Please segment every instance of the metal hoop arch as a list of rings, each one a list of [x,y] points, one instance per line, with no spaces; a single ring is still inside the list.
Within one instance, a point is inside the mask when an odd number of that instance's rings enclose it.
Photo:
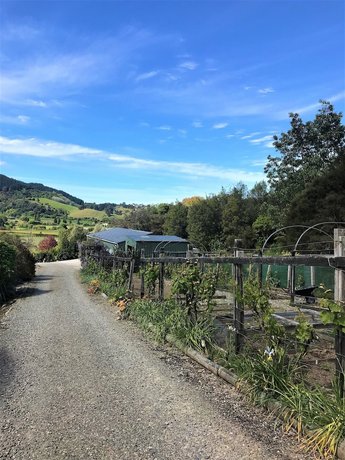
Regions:
[[[317,228],[317,227],[321,225],[334,224],[341,224],[345,225],[345,222],[333,221],[327,221],[329,222],[324,222],[318,223],[308,227],[305,231],[302,232],[302,233],[297,240],[294,247],[294,251],[296,251],[299,243],[300,241],[303,237],[309,230],[316,229],[321,231],[331,237],[333,241],[333,237],[327,233],[322,230]]]
[[[265,241],[261,249],[261,254],[263,254],[265,247],[270,238],[276,234],[286,229],[291,228],[304,228],[307,230],[302,233],[302,237],[311,227],[305,225],[301,225],[297,224],[295,225],[291,225],[283,227],[271,233]],[[328,236],[333,239],[331,235],[324,231],[324,230],[316,228],[316,229],[322,233],[326,234]],[[296,249],[296,244],[298,244],[300,240],[301,235],[295,245],[294,250],[295,251]]]

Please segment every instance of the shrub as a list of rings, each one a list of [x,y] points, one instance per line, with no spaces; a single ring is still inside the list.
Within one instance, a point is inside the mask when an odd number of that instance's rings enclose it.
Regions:
[[[30,280],[35,274],[35,260],[32,254],[25,245],[25,244],[21,242],[20,238],[14,235],[5,234],[1,236],[1,240],[7,243],[13,247],[15,251],[15,262],[14,273],[15,281],[19,282],[24,281]]]

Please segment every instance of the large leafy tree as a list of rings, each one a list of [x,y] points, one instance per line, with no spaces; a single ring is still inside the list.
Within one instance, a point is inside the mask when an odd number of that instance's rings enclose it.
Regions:
[[[293,201],[287,217],[289,221],[299,224],[306,224],[311,225],[318,222],[336,221],[341,222],[345,222],[345,157],[340,157],[323,176],[315,179],[300,193],[296,197]]]
[[[187,233],[187,220],[188,208],[179,202],[174,205],[170,207],[166,215],[165,214],[165,219],[163,228],[165,234],[171,235],[175,235],[179,236],[183,238],[187,238],[188,234]]]
[[[281,215],[285,215],[291,201],[295,197],[311,183],[316,177],[321,177],[330,167],[337,158],[345,156],[345,127],[342,123],[342,113],[337,113],[329,102],[321,101],[321,107],[313,120],[304,122],[297,113],[290,113],[291,128],[285,133],[274,137],[274,146],[279,153],[279,156],[269,156],[265,169],[272,190],[276,199],[276,204],[283,211]]]
[[[198,201],[189,207],[188,212],[188,220],[187,229],[190,241],[196,245],[199,249],[208,251],[211,250],[213,243],[219,238],[220,226],[220,221],[219,210],[217,204],[217,200],[210,198]]]

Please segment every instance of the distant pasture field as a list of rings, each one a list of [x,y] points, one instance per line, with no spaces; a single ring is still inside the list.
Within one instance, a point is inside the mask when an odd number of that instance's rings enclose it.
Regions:
[[[68,213],[69,214],[75,211],[79,210],[79,208],[68,204],[59,202],[49,198],[39,198],[39,202],[43,204],[46,204],[55,209],[60,209]]]
[[[36,252],[38,249],[38,244],[47,236],[53,236],[58,242],[58,229],[50,230],[27,230],[9,229],[4,230],[0,230],[0,235],[5,233],[15,235],[19,237],[22,242],[26,244],[29,249],[33,252]]]
[[[95,218],[100,220],[106,217],[106,213],[104,211],[100,211],[88,208],[82,209],[75,208],[71,213],[70,211],[69,217],[77,219],[90,218]]]

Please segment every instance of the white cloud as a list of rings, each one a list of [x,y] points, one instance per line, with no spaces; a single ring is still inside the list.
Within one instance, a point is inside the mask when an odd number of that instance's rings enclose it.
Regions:
[[[179,68],[186,70],[194,70],[198,67],[198,63],[197,63],[193,61],[185,61],[179,65]]]
[[[320,107],[321,106],[320,102],[316,102],[318,103],[315,103],[304,106],[297,108],[284,110],[279,112],[278,116],[282,118],[286,118],[287,114],[293,112],[291,113],[296,113],[301,114],[308,113],[314,111]],[[324,99],[332,103],[345,99],[345,91],[343,91]]]
[[[47,103],[41,100],[40,100],[29,99],[25,101],[26,103],[25,105],[33,106],[34,107],[38,107],[45,108],[49,105]]]
[[[202,163],[163,161],[139,158],[134,156],[108,152],[103,150],[90,148],[74,144],[67,144],[50,141],[46,141],[34,138],[26,139],[10,139],[6,137],[0,137],[0,152],[7,154],[25,155],[39,157],[47,157],[62,158],[70,156],[82,156],[87,155],[100,157],[105,160],[109,160],[119,168],[140,170],[140,172],[147,171],[151,173],[156,172],[179,176],[183,175],[192,178],[198,178],[202,177],[215,178],[235,182],[242,181],[248,183],[254,183],[263,179],[263,174],[259,173]]]
[[[34,138],[24,139],[12,139],[0,136],[0,152],[7,154],[13,154],[40,157],[64,157],[74,155],[88,154],[89,155],[100,155],[104,153],[101,150],[93,149],[73,144],[67,144],[49,141],[46,141]]]
[[[6,164],[4,161],[0,160],[0,166],[5,166]]]
[[[223,129],[227,127],[228,125],[229,124],[225,122],[223,123],[217,123],[213,125],[213,128],[216,129]]]
[[[262,137],[254,139],[250,139],[249,142],[255,145],[262,145],[265,147],[270,148],[274,148],[273,141],[273,135],[267,135]]]
[[[203,127],[203,123],[199,121],[196,121],[192,123],[192,126],[195,128],[201,128]]]
[[[166,131],[171,131],[172,127],[171,129],[171,126],[167,125],[163,125],[156,128],[159,130]]]
[[[232,138],[236,136],[233,134],[228,134],[224,137],[228,138]]]
[[[136,77],[136,81],[140,81],[150,79],[158,75],[160,73],[157,71],[152,71],[144,73],[143,73],[139,75]]]
[[[54,44],[52,44],[52,53],[42,53],[33,59],[28,59],[32,55],[16,60],[11,60],[9,64],[2,66],[1,89],[1,99],[5,102],[20,105],[31,105],[41,107],[45,106],[45,98],[49,97],[53,99],[71,95],[91,86],[101,85],[114,80],[119,77],[125,66],[139,50],[157,42],[158,38],[143,29],[129,28],[116,36],[104,39],[95,40],[78,47],[81,41],[75,40],[69,52],[62,53],[54,49]],[[36,48],[40,51],[40,45],[38,41]]]
[[[246,135],[243,136],[239,139],[246,140],[244,139],[249,139],[260,134],[260,132],[256,132]]]
[[[264,179],[262,174],[235,169],[225,168],[203,163],[171,162],[167,161],[147,160],[129,156],[117,155],[110,155],[109,159],[117,163],[118,166],[133,169],[156,171],[163,171],[174,175],[179,174],[187,175],[193,177],[209,177],[232,181],[244,181],[252,183]]]
[[[268,141],[273,141],[273,136],[271,135],[267,135],[259,138],[253,139],[252,138],[249,142],[253,144],[260,144],[264,143]]]
[[[252,166],[257,167],[264,167],[267,163],[267,159],[263,159],[259,160],[253,160],[251,163]]]
[[[12,116],[0,115],[0,123],[8,124],[23,125],[27,124],[30,120],[30,117],[25,115]]]
[[[275,90],[273,88],[269,87],[265,88],[263,88],[258,90],[258,93],[263,94],[267,94],[275,92]]]

